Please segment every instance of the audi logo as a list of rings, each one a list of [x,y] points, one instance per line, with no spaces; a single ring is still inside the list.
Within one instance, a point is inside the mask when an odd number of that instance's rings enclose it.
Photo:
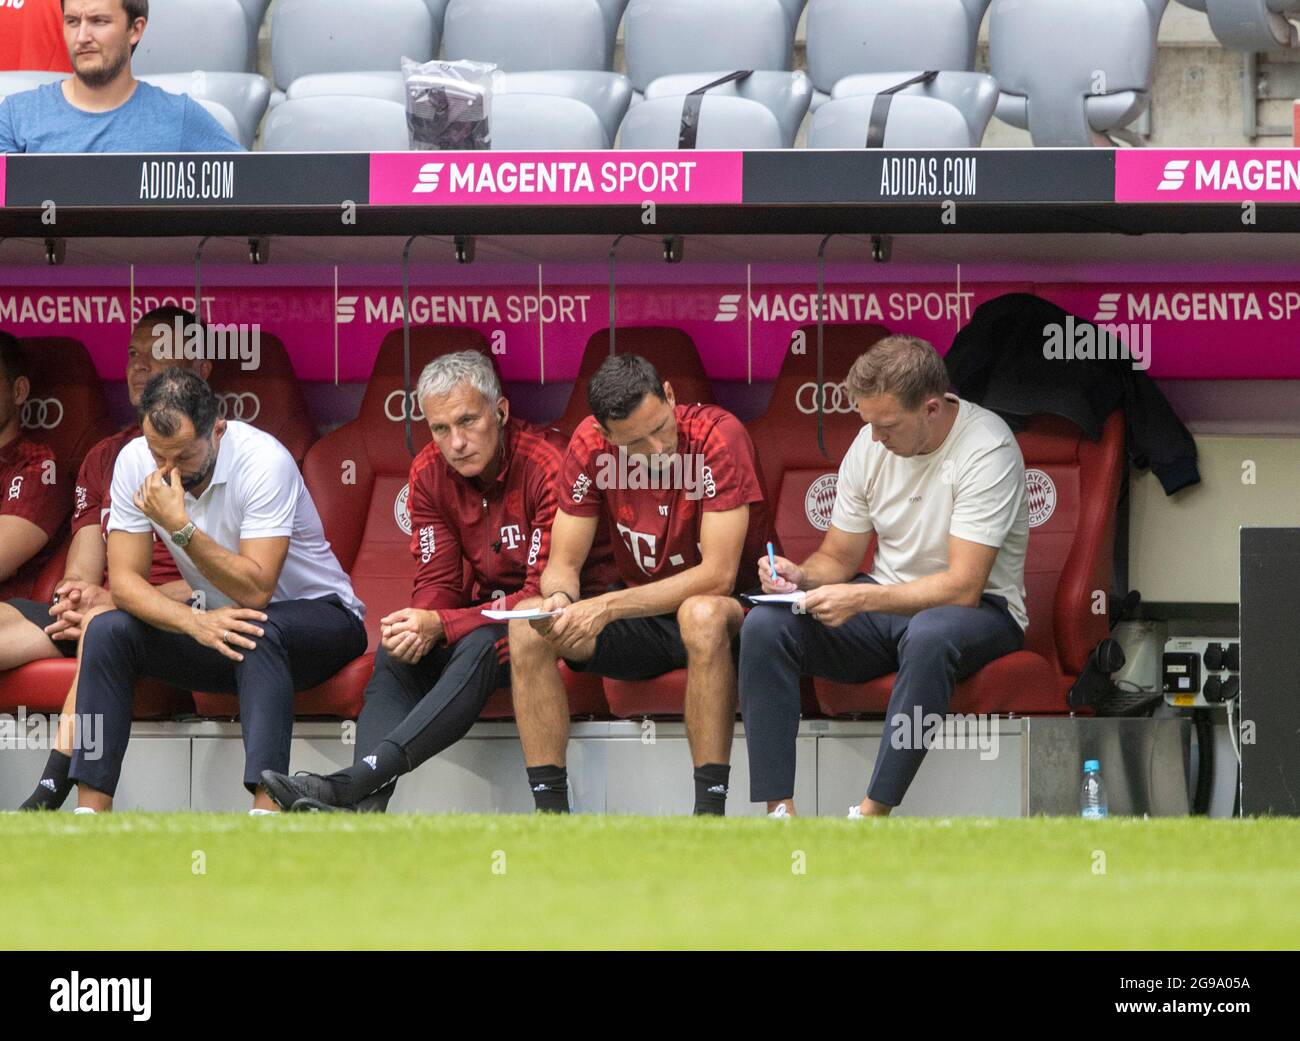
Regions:
[[[403,410],[406,396],[402,390],[394,390],[385,400],[384,409],[386,417],[392,422],[402,422],[406,417]],[[425,417],[415,392],[410,392],[408,405],[412,419],[424,419]]]
[[[219,414],[220,418],[248,422],[254,421],[260,414],[260,399],[255,393],[223,393],[217,395]]]
[[[64,416],[64,407],[59,399],[29,399],[22,404],[20,422],[22,427],[32,429],[52,430],[60,425]]]
[[[854,414],[856,410],[853,398],[845,383],[823,383],[821,387],[822,409],[825,413]],[[798,388],[795,399],[796,409],[807,416],[818,412],[818,385],[814,382],[806,382]]]

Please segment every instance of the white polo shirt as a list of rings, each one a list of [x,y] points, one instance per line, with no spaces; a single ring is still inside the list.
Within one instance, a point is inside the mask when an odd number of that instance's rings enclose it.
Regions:
[[[1024,604],[1024,568],[1029,526],[1023,455],[1013,434],[1001,417],[977,404],[946,395],[959,405],[958,416],[944,441],[934,452],[909,458],[900,457],[873,440],[869,424],[863,428],[841,463],[831,523],[842,531],[856,533],[876,532],[878,545],[871,577],[883,584],[900,584],[940,572],[948,567],[948,536],[999,548],[984,591],[1002,596],[1022,630],[1029,624]]]
[[[319,514],[291,455],[276,438],[244,422],[228,421],[209,484],[199,499],[185,493],[186,511],[196,527],[223,547],[238,554],[240,540],[289,536],[287,555],[271,600],[317,599],[334,594],[361,619],[365,611],[325,537]],[[213,585],[191,561],[186,551],[173,543],[168,532],[153,523],[134,505],[134,496],[149,474],[157,468],[143,435],[129,442],[117,456],[112,479],[109,531],[156,532],[172,554],[183,577],[195,591],[203,591],[209,608],[234,605],[232,600]]]

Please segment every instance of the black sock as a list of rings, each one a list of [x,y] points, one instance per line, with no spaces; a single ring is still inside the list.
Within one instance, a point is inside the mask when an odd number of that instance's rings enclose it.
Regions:
[[[396,744],[390,741],[382,741],[370,754],[358,760],[350,767],[327,776],[333,782],[337,800],[351,806],[410,770],[406,753]]]
[[[724,815],[730,768],[728,764],[705,764],[696,768],[694,772],[695,791],[694,815]]]
[[[47,810],[56,810],[61,807],[74,785],[69,778],[71,758],[58,750],[51,751],[41,779],[33,793],[18,809],[24,811]]]
[[[527,773],[537,812],[569,813],[567,771],[564,767],[552,765],[535,767],[527,767]]]

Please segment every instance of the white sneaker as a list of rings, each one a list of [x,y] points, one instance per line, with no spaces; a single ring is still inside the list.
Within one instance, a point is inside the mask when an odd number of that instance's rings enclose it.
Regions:
[[[780,803],[777,808],[766,815],[770,819],[792,819],[792,815],[789,812],[786,803]]]
[[[272,815],[276,815],[278,811],[262,808],[253,808],[249,810],[249,816]]]
[[[97,811],[89,807],[82,807],[78,806],[73,811],[74,814],[96,814]]]
[[[860,805],[853,805],[848,809],[847,819],[852,820],[858,820],[865,819],[861,811]]]

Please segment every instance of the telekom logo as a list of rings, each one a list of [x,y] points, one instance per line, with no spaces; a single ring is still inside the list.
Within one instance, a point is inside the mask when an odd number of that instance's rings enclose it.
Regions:
[[[1157,186],[1157,191],[1169,191],[1181,189],[1185,183],[1186,171],[1190,164],[1190,160],[1184,159],[1170,161],[1165,165],[1161,182]]]
[[[422,165],[418,174],[418,180],[412,190],[413,194],[424,194],[436,192],[440,185],[440,176],[445,164],[440,162],[430,162]]]

